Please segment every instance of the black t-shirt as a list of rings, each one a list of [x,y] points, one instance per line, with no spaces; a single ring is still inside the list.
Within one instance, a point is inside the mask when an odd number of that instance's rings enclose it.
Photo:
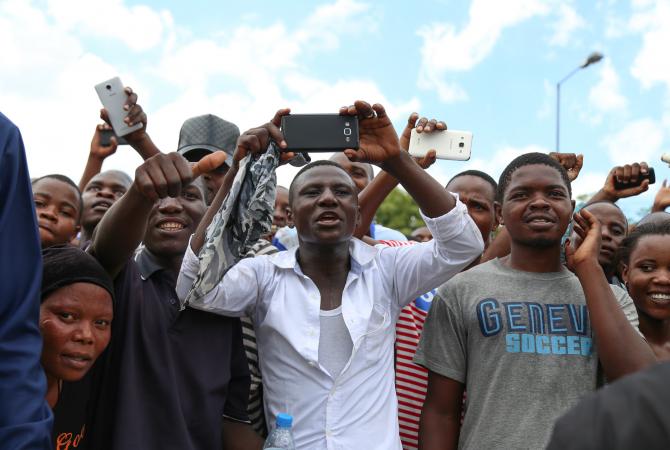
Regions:
[[[670,362],[657,365],[645,371],[634,374],[617,381],[586,397],[556,422],[548,450],[623,450],[627,449],[664,450],[670,448],[670,377]]]
[[[115,279],[116,300],[111,342],[103,363],[98,366],[101,376],[94,416],[90,429],[91,449],[161,449],[221,449],[221,421],[223,415],[241,421],[248,421],[246,410],[249,390],[249,372],[243,346],[239,319],[223,317],[188,308],[180,312],[178,299],[175,290],[176,276],[158,266],[145,248]]]
[[[75,382],[63,382],[58,400],[53,410],[54,416],[54,425],[52,434],[53,438],[54,449],[82,450],[88,448],[86,444],[86,434],[87,412],[89,398],[91,391],[91,371],[87,375],[80,380]]]

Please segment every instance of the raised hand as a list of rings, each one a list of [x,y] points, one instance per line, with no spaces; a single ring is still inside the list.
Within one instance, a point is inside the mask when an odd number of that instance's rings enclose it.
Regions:
[[[201,175],[212,171],[219,167],[224,163],[227,158],[227,154],[224,151],[218,150],[214,152],[207,155],[191,166],[192,174],[194,179]]]
[[[419,117],[418,113],[414,112],[409,116],[408,121],[399,139],[400,146],[402,150],[408,151],[411,137],[411,132],[415,127],[418,132],[424,132],[428,133],[437,130],[446,130],[446,124],[443,122],[437,122],[435,119],[429,120],[425,118],[418,119]],[[422,157],[414,157],[414,160],[424,169],[426,169],[436,162],[436,150],[430,150],[427,154]]]
[[[128,114],[124,121],[129,127],[141,122],[143,127],[124,136],[127,142],[132,146],[139,145],[141,141],[147,138],[147,127],[148,121],[147,116],[140,105],[137,104],[138,96],[130,87],[125,87],[124,90],[128,96],[126,103],[124,106],[124,110],[128,111]],[[100,117],[108,124],[110,124],[107,111],[104,108],[100,110]]]
[[[398,137],[394,128],[382,105],[378,104],[371,105],[366,102],[360,100],[348,107],[344,107],[340,108],[340,115],[358,116],[359,120],[359,150],[349,149],[344,151],[345,155],[351,160],[381,164],[387,160],[399,155],[401,150]]]
[[[566,153],[562,153],[552,152],[548,155],[561,164],[564,167],[568,174],[569,179],[572,183],[577,178],[583,166],[583,154]]]
[[[185,158],[177,153],[173,152],[168,154],[158,154],[148,159],[136,169],[134,182],[132,188],[136,189],[140,194],[152,202],[164,197],[178,197],[184,187],[191,183],[193,179],[193,175],[191,167]]]
[[[609,173],[602,190],[612,202],[619,199],[638,195],[648,190],[650,180],[644,179],[640,185],[635,185],[639,182],[640,177],[649,173],[649,169],[646,162],[642,162],[613,167]],[[621,183],[623,187],[617,189],[615,182]]]
[[[652,212],[658,212],[663,211],[670,206],[670,188],[668,185],[668,181],[666,178],[663,182],[661,187],[657,193],[654,200],[652,208]]]
[[[598,261],[601,245],[601,224],[592,213],[585,209],[583,209],[574,214],[574,230],[581,239],[581,244],[575,248],[575,243],[570,241],[570,239],[566,240],[565,249],[565,255],[567,264],[569,269],[574,272],[586,265],[591,264],[599,265]]]
[[[105,123],[103,124],[97,125],[91,143],[89,157],[99,159],[97,160],[102,161],[109,156],[116,152],[118,144],[116,138],[112,136],[108,145],[102,145],[101,138],[102,131],[108,130],[112,130],[111,126]]]
[[[266,150],[271,140],[275,142],[281,149],[285,149],[287,144],[280,129],[282,115],[283,116],[290,114],[290,108],[284,108],[277,111],[271,121],[263,125],[246,131],[237,139],[237,146],[233,156],[234,162],[238,163],[249,154],[261,153]],[[288,161],[296,155],[292,152],[281,152],[281,161]]]

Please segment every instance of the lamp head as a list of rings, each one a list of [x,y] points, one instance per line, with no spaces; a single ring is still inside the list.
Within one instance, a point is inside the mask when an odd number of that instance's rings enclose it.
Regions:
[[[590,54],[582,65],[581,68],[585,68],[592,64],[596,63],[602,60],[604,56],[600,53],[598,52],[594,52]]]

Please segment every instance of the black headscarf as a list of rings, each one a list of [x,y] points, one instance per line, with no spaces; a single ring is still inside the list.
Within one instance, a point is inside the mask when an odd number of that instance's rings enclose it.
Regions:
[[[41,289],[41,301],[43,302],[48,295],[60,288],[78,282],[83,282],[95,284],[107,290],[114,299],[114,286],[111,278],[95,258],[78,248],[68,244],[47,247],[42,251],[43,263],[43,273]]]

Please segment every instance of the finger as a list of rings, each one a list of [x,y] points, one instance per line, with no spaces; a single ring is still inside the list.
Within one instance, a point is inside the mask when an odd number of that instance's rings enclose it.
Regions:
[[[624,171],[623,167],[618,166],[613,169],[613,176],[616,181],[620,183],[623,181],[623,171]]]
[[[642,182],[640,185],[640,193],[648,190],[650,182],[650,180],[646,179],[642,181]]]
[[[370,104],[362,100],[358,100],[354,103],[354,107],[358,114],[360,118],[365,119],[369,119],[375,117],[375,111]]]
[[[296,156],[294,152],[284,152],[280,153],[280,160],[283,162],[289,161],[295,157]]]
[[[600,226],[600,223],[596,216],[589,211],[583,208],[580,212],[582,217],[583,217],[588,224],[589,229],[592,228],[596,228]]]
[[[124,110],[130,110],[136,103],[138,98],[137,94],[133,93],[131,92],[128,96],[124,105]]]
[[[179,173],[179,177],[181,181],[181,186],[185,186],[191,183],[194,178],[192,172],[191,166],[189,162],[182,156],[176,153],[171,153],[169,154],[172,158],[174,166]]]
[[[163,173],[166,188],[167,196],[175,198],[180,194],[182,186],[182,180],[179,172],[175,166],[175,162],[170,158],[161,158],[160,163],[160,168]]]
[[[419,114],[415,112],[412,112],[408,118],[408,119],[406,127],[407,128],[411,129],[414,128],[419,117]]]
[[[344,107],[340,107],[339,111],[339,115],[349,115],[348,112],[348,106],[342,106]]]
[[[356,106],[352,105],[350,105],[347,110],[347,115],[350,115],[355,116],[359,114],[358,110],[357,110]]]
[[[342,152],[346,155],[349,160],[355,162],[359,161],[364,160],[365,155],[363,151],[361,150],[347,149]]]
[[[382,104],[376,103],[372,106],[372,107],[376,113],[377,117],[380,118],[385,118],[387,114],[386,113],[385,109]]]
[[[623,170],[622,181],[626,184],[630,182],[632,171],[632,167],[627,164],[623,166]]]
[[[424,128],[425,133],[426,132],[430,132],[434,130],[437,122],[435,119],[430,119]]]
[[[150,178],[152,182],[152,185],[150,189],[148,189],[149,195],[147,196],[158,198],[165,198],[168,193],[167,181],[165,178],[163,171],[159,162],[154,161],[153,164],[148,164],[145,169],[147,174]],[[150,195],[152,190],[156,195]]]
[[[668,181],[669,180],[665,179],[662,184],[662,188],[666,188],[667,186]]]
[[[584,160],[584,155],[582,154],[580,154],[576,156],[575,166],[575,170],[578,172],[582,169]]]
[[[575,167],[576,163],[576,156],[573,152],[569,154],[565,154],[563,159],[562,164],[566,169],[571,169]]]
[[[436,129],[441,131],[446,130],[447,130],[447,124],[443,121],[438,121],[436,125]]]
[[[146,197],[153,201],[157,201],[158,196],[154,188],[154,183],[152,178],[149,174],[145,167],[141,167],[136,170],[135,177],[135,182],[137,186],[139,191]]]
[[[140,105],[133,105],[128,114],[124,120],[130,126],[140,122],[143,114],[143,111]]]
[[[110,124],[111,126],[108,113],[106,109],[102,108],[100,111],[100,118],[108,124]]]
[[[636,163],[635,163],[631,165],[631,172],[630,181],[635,184],[638,180],[640,175],[640,171],[641,169],[640,164]]]
[[[645,162],[641,162],[640,164],[639,162],[640,168],[640,172],[643,174],[647,174],[649,171],[649,167],[647,163]]]
[[[191,167],[192,174],[193,180],[202,174],[210,172],[215,169],[221,166],[225,161],[228,155],[223,151],[219,150],[208,155],[204,157]]]
[[[426,117],[422,117],[417,123],[417,124],[416,128],[417,132],[422,132],[426,126],[428,122],[428,120]]]
[[[582,242],[584,241],[587,235],[587,233],[582,226],[575,224],[573,226],[573,230],[580,238]]]
[[[118,144],[117,139],[115,136],[111,136],[113,137],[110,137],[110,144],[109,146],[113,148],[112,152],[113,151],[117,148]]]
[[[277,111],[271,121],[277,128],[281,125],[281,118],[286,115],[290,114],[290,108],[282,108]]]
[[[287,144],[281,131],[278,125],[276,125],[272,122],[271,122],[267,124],[266,123],[265,128],[269,134],[269,137],[275,142],[282,148],[286,148]],[[262,148],[263,149],[267,148],[267,144]]]

